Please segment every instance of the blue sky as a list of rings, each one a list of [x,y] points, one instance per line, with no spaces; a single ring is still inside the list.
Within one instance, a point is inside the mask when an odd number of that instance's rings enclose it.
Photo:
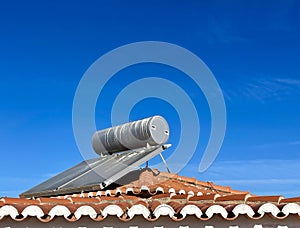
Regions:
[[[15,196],[50,177],[80,162],[83,158],[77,148],[72,129],[72,104],[77,85],[85,72],[99,57],[113,49],[129,43],[148,40],[169,42],[184,47],[199,56],[207,65],[213,73],[223,91],[227,112],[227,129],[223,145],[213,165],[203,173],[198,173],[198,166],[209,137],[210,127],[210,115],[208,106],[202,93],[186,76],[172,68],[156,64],[141,64],[124,69],[113,77],[104,88],[98,101],[96,111],[96,122],[99,129],[109,127],[111,107],[114,99],[124,86],[140,78],[158,76],[175,82],[188,92],[196,107],[200,117],[201,131],[199,144],[189,164],[179,174],[194,177],[201,180],[213,181],[222,185],[229,185],[234,189],[248,190],[255,194],[294,196],[300,196],[300,179],[297,174],[300,166],[300,69],[299,65],[300,55],[299,1],[276,1],[271,4],[267,1],[192,1],[186,3],[179,1],[91,1],[83,3],[82,1],[10,1],[0,3],[0,79],[0,142],[1,160],[0,195],[5,196]],[[170,125],[173,148],[164,153],[167,158],[177,146],[180,133],[180,121],[175,109],[163,100],[149,98],[138,103],[133,109],[129,117],[133,120],[156,114],[164,115]]]

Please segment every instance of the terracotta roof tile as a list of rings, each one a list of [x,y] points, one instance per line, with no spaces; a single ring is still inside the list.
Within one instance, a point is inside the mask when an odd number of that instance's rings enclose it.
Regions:
[[[136,196],[128,196],[124,195],[119,197],[121,198],[123,202],[126,202],[132,204],[136,204],[134,203],[142,201],[142,199]]]
[[[1,201],[5,204],[7,205],[16,204],[32,205],[36,205],[40,203],[39,202],[38,200],[29,199],[19,198],[15,198],[3,197],[5,198],[1,198]]]
[[[194,215],[197,219],[204,220],[209,220],[216,214],[220,215],[222,219],[229,220],[233,220],[245,214],[252,219],[257,219],[263,217],[265,213],[272,216],[276,219],[281,219],[291,215],[300,217],[300,197],[290,198],[285,199],[281,196],[251,196],[249,192],[233,190],[229,187],[220,186],[211,182],[199,181],[194,178],[183,177],[176,174],[161,172],[157,170],[143,169],[135,180],[133,180],[121,186],[112,186],[102,191],[94,191],[54,197],[42,197],[35,199],[13,198],[4,197],[0,199],[0,220],[8,216],[17,221],[21,221],[29,217],[35,217],[43,222],[48,222],[58,216],[62,216],[68,221],[76,221],[83,216],[88,216],[95,221],[101,221],[109,215],[116,216],[123,221],[127,221],[139,215],[150,221],[156,220],[161,216],[166,216],[175,221],[183,220],[187,215]]]
[[[173,201],[169,202],[168,205],[170,205],[174,210],[176,214],[180,213],[180,212],[185,205],[185,204]]]
[[[152,213],[160,204],[161,206],[161,202],[157,201],[159,200],[156,200],[149,202],[148,206],[149,204],[149,208],[151,211]]]
[[[153,201],[156,201],[162,203],[168,203],[170,200],[170,195],[172,194],[157,194],[159,195],[155,195],[151,197],[152,202]]]
[[[187,200],[190,195],[184,194],[177,194],[179,195],[174,194],[170,196],[170,199],[173,200],[179,199],[183,199]]]
[[[189,198],[189,201],[200,203],[214,203],[216,198],[220,196],[219,194],[210,194],[208,195],[194,196]]]
[[[122,209],[123,209],[123,211],[127,210],[128,209],[133,205],[127,202],[121,202],[119,203],[114,204],[117,205]]]
[[[161,199],[165,198],[169,199],[171,195],[170,193],[165,193],[163,194],[158,194],[151,197],[151,199]]]
[[[188,199],[190,196],[191,195],[184,194],[182,195],[173,195],[170,197],[170,201],[177,202],[183,204],[187,203]]]
[[[119,197],[106,196],[102,196],[100,197],[99,197],[101,201],[101,203],[107,203],[105,202],[111,203],[115,203],[124,201],[123,200],[123,198]]]
[[[38,200],[40,204],[66,204],[71,203],[71,200],[68,199],[54,198],[41,197],[36,199]]]
[[[283,198],[278,202],[283,203],[300,203],[300,197],[295,197],[291,198]]]
[[[96,197],[92,198],[86,197],[87,198],[81,197],[68,197],[68,201],[69,199],[71,203],[76,204],[91,204],[100,203],[100,198]]]
[[[191,178],[183,176],[181,176],[177,178],[179,179],[177,180],[181,180],[181,181],[193,184],[196,184],[196,178],[193,177]]]
[[[220,202],[229,204],[234,203],[245,203],[250,196],[251,198],[251,195],[249,194],[228,194],[230,195],[220,196],[215,199],[216,204],[217,203]]]
[[[133,205],[142,205],[146,207],[148,207],[148,203],[146,201],[138,200],[140,201],[136,201]]]
[[[247,203],[255,203],[257,204],[270,202],[274,203],[278,203],[284,198],[281,196],[254,196],[247,198]]]
[[[43,211],[44,215],[48,215],[51,210],[53,207],[53,205],[49,204],[44,204],[42,205],[38,205],[38,209],[39,208]]]
[[[237,194],[248,193],[241,191],[233,190],[229,187],[225,187],[217,185],[212,182],[199,181],[194,178],[182,177],[175,174],[171,174],[163,172],[159,172],[156,170],[145,169],[138,175],[138,179],[119,187],[112,189],[108,189],[103,191],[73,194],[72,197],[87,197],[104,196],[102,195],[110,196],[123,195],[121,194],[130,195],[135,195],[141,197],[147,198],[151,196],[160,193],[171,193],[197,195],[213,193],[228,194]]]

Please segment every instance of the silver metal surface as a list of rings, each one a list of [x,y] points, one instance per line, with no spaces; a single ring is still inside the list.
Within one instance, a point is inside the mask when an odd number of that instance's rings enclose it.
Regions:
[[[158,146],[154,146],[142,149],[129,151],[128,153],[119,154],[115,154],[108,156],[101,157],[84,161],[73,167],[55,176],[36,186],[21,194],[20,197],[30,198],[29,197],[51,196],[69,194],[78,193],[86,191],[97,191],[107,187],[113,183],[121,184],[117,181],[130,172],[137,169],[141,165],[166,149],[163,145]]]
[[[110,128],[98,131],[93,135],[92,142],[92,146],[96,153],[103,156],[119,152],[141,148],[151,146],[156,146],[164,144],[168,140],[169,136],[169,127],[167,121],[163,117],[159,116],[154,116],[148,118],[124,124]]]
[[[127,174],[160,153],[170,146],[170,144],[163,144],[169,139],[169,128],[168,124],[164,118],[160,116],[154,116],[149,118],[144,119],[124,124],[96,132],[93,136],[92,145],[94,149],[101,157],[84,161],[73,167],[55,176],[44,182],[21,194],[20,197],[30,197],[49,196],[69,194],[78,192],[99,190],[106,188],[113,183],[119,184],[115,182]],[[118,153],[118,152],[126,151],[126,153]],[[162,158],[164,163],[166,161]]]

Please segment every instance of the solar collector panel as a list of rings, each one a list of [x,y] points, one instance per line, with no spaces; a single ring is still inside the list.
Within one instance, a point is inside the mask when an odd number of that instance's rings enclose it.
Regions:
[[[167,146],[160,145],[160,146],[149,147],[137,150],[133,150],[125,153],[101,157],[84,161],[65,171],[32,188],[20,195],[20,197],[30,197],[51,196],[78,193],[85,191],[100,190],[115,182],[129,172],[134,170],[144,163],[163,151]]]
[[[94,149],[101,157],[84,161],[36,186],[21,194],[20,197],[28,197],[51,196],[78,193],[85,191],[97,190],[104,189],[141,165],[166,149],[169,145],[162,145],[169,139],[169,128],[168,124],[164,118],[160,116],[154,116],[145,119],[132,122],[99,131],[94,134],[92,141],[92,145]]]

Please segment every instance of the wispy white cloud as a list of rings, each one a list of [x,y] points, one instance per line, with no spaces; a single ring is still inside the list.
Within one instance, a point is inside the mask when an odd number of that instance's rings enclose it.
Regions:
[[[261,144],[253,146],[255,148],[262,148],[266,149],[269,148],[280,147],[295,146],[300,145],[300,141],[290,141],[286,142],[274,142]]]
[[[300,145],[300,141],[294,141],[292,142],[287,143],[290,145]]]
[[[288,78],[255,78],[248,81],[237,81],[231,84],[230,88],[225,86],[224,90],[224,94],[226,94],[225,98],[230,101],[234,100],[234,98],[239,97],[243,97],[252,100],[256,100],[263,103],[269,100],[284,100],[293,95],[300,95],[300,80]],[[235,87],[231,85],[237,85]]]
[[[298,87],[299,85],[300,87],[300,80],[285,78],[287,79],[281,78],[279,78],[275,80],[277,81],[277,82],[290,85]]]
[[[226,185],[230,184],[230,185],[234,184],[253,185],[274,185],[279,185],[296,184],[300,184],[300,179],[233,179],[225,179],[223,180],[214,180],[215,182],[221,185]]]
[[[253,194],[264,195],[276,195],[281,194],[287,197],[297,196],[295,194],[300,191],[300,179],[297,171],[300,166],[300,160],[240,160],[238,161],[223,161],[215,162],[210,169],[200,175],[197,176],[198,179],[212,181],[217,184],[226,186],[230,186],[234,189],[249,191]]]

